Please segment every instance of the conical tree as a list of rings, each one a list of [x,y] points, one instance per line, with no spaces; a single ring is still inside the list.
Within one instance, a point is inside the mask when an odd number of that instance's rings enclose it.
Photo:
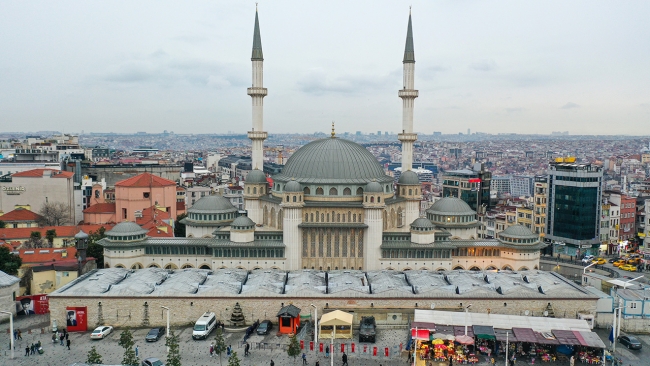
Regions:
[[[296,357],[301,354],[299,353],[301,352],[299,343],[295,334],[290,337],[290,342],[287,351],[288,356],[293,357],[294,359],[294,364]]]
[[[90,365],[99,365],[103,363],[102,357],[97,351],[95,346],[92,346],[89,352],[88,353],[86,363]]]
[[[243,326],[245,323],[245,318],[241,307],[239,303],[237,302],[232,312],[230,321],[233,326]]]
[[[172,329],[170,331],[170,336],[166,338],[165,344],[169,349],[167,356],[167,361],[166,366],[181,366],[181,358],[179,346],[179,338]]]
[[[237,352],[232,352],[232,353],[229,359],[228,366],[241,366],[239,358],[237,356]]]
[[[122,365],[129,366],[139,366],[139,359],[136,355],[133,347],[134,345],[133,336],[129,328],[125,328],[120,335],[120,339],[118,343],[121,347],[125,349],[124,356],[123,355]]]
[[[226,351],[226,347],[225,342],[221,328],[217,328],[217,333],[215,337],[214,352],[219,356],[220,366],[222,363],[222,354]]]

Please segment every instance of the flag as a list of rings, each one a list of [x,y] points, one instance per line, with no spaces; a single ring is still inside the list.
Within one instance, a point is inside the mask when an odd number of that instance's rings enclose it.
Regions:
[[[612,326],[612,329],[609,335],[609,338],[608,338],[611,343],[614,343],[614,329]]]

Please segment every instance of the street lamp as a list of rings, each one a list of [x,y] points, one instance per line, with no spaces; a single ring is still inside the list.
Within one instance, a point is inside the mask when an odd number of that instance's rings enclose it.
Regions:
[[[315,320],[315,331],[314,329],[315,341],[317,344],[318,340],[318,322],[317,311],[317,307],[313,304],[311,304],[309,305],[315,309],[315,316],[314,314]]]
[[[164,309],[165,309],[167,313],[167,323],[166,334],[166,338],[169,338],[170,334],[170,310],[168,307],[162,306],[160,307]],[[169,345],[167,348],[167,353],[169,353]]]
[[[598,263],[596,262],[592,262],[592,263],[585,267],[584,266],[583,273],[584,274],[586,273],[586,269]]]
[[[5,311],[0,311],[0,313],[8,314],[10,317],[10,335],[9,333],[10,339],[11,355],[11,359],[14,359],[14,336],[13,331],[14,333],[13,322],[13,313]]]
[[[472,305],[473,304],[469,304],[465,309],[465,336],[467,336],[467,332],[468,326],[467,321],[467,317],[469,309]]]

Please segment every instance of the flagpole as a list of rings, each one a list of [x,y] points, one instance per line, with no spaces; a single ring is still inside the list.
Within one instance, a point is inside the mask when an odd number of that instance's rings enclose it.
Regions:
[[[418,334],[418,330],[417,325],[415,329],[416,331],[415,336],[415,340],[413,348],[413,362],[412,366],[415,366],[416,364],[416,358],[417,344],[419,336]]]
[[[509,344],[509,340],[508,335],[509,337],[509,333],[507,330],[506,335],[506,344],[505,361],[505,366],[508,366],[508,358]]]

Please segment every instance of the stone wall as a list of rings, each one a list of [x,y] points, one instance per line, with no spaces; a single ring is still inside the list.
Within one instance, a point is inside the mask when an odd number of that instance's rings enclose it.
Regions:
[[[462,304],[472,304],[471,312],[477,312],[499,314],[524,315],[525,310],[529,310],[531,316],[541,316],[548,303],[552,304],[556,317],[577,318],[578,312],[595,314],[597,299],[478,299],[474,298],[440,299],[414,298],[407,299],[387,298],[328,298],[248,297],[212,298],[190,297],[169,298],[125,297],[103,298],[64,297],[55,295],[50,297],[49,304],[52,319],[64,319],[66,306],[87,307],[89,329],[98,323],[100,311],[104,324],[120,327],[143,327],[148,320],[149,326],[166,325],[166,315],[161,305],[171,308],[170,319],[171,324],[177,326],[192,324],[206,311],[214,312],[219,320],[226,320],[226,326],[236,301],[241,305],[248,325],[258,319],[262,320],[267,319],[277,323],[276,313],[281,307],[290,303],[302,309],[302,314],[314,314],[310,304],[318,306],[319,317],[326,311],[337,309],[355,312],[355,324],[359,321],[361,315],[376,315],[379,324],[406,324],[412,317],[414,309],[430,309],[434,303],[437,310],[461,310]],[[147,312],[148,319],[144,319]]]

